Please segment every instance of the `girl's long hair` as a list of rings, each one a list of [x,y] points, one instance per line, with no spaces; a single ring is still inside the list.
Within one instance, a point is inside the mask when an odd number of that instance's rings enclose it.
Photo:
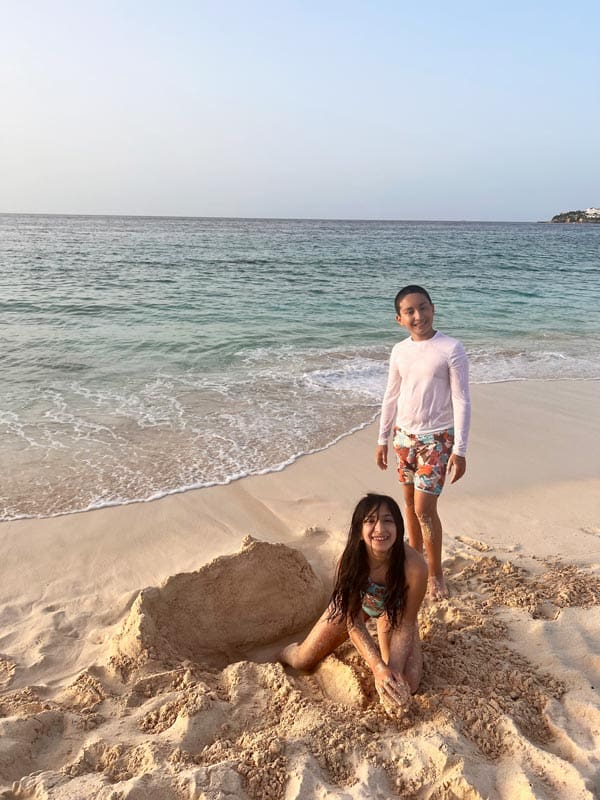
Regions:
[[[386,577],[385,612],[392,626],[397,627],[400,623],[404,609],[407,588],[405,578],[404,522],[398,504],[389,496],[369,493],[360,500],[353,513],[347,543],[337,567],[335,583],[330,602],[328,620],[355,619],[362,613],[362,597],[369,585],[369,563],[367,549],[362,537],[362,528],[365,518],[374,511],[378,512],[383,504],[387,505],[396,525],[397,536],[389,555],[389,563]]]

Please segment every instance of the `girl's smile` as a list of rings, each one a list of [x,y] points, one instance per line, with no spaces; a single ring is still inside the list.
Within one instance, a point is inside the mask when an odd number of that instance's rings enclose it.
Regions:
[[[363,521],[362,528],[362,538],[366,545],[368,550],[373,552],[384,553],[388,552],[393,546],[397,538],[397,531],[394,519],[389,509],[386,504],[382,504],[378,509],[373,509]]]

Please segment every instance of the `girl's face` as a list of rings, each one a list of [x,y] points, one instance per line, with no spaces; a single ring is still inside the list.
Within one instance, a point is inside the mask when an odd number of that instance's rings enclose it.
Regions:
[[[387,503],[382,503],[379,508],[372,509],[363,520],[362,529],[362,538],[366,545],[369,553],[382,556],[388,554],[391,550],[397,538],[397,531],[396,524]]]

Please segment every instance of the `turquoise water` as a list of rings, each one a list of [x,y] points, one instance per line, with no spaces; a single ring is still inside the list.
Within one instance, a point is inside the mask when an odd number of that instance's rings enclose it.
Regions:
[[[379,409],[390,347],[404,333],[394,322],[393,297],[399,287],[413,281],[427,286],[436,304],[436,327],[463,340],[470,357],[472,382],[538,379],[571,380],[600,377],[600,226],[488,223],[302,221],[0,215],[1,288],[0,319],[3,362],[0,414],[2,484],[0,502],[1,518],[48,515],[149,498],[188,488],[226,482],[243,475],[281,468],[299,455],[319,449],[372,420]]]

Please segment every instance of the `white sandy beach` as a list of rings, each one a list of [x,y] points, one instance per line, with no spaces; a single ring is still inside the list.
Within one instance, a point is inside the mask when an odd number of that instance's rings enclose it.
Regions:
[[[391,718],[379,705],[369,672],[349,645],[341,648],[312,675],[302,675],[269,660],[284,642],[299,637],[323,607],[355,502],[367,489],[399,495],[394,469],[382,474],[374,464],[376,430],[373,425],[279,472],[144,503],[48,519],[3,523],[0,532],[0,798],[98,798],[102,800],[348,799],[491,800],[591,800],[600,794],[600,381],[489,384],[473,386],[474,413],[466,478],[445,490],[439,507],[444,525],[444,559],[451,599],[423,609],[419,618],[425,657],[425,678],[406,718]]]

